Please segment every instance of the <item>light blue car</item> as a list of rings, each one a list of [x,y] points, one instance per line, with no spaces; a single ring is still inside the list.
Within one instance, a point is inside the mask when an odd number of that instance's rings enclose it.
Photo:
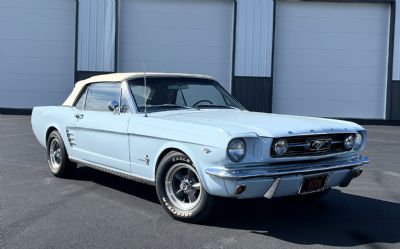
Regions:
[[[34,107],[32,115],[32,128],[39,142],[47,148],[48,163],[53,174],[58,177],[70,177],[79,164],[149,184],[155,185],[160,202],[167,212],[175,219],[190,222],[197,222],[207,217],[216,197],[245,198],[271,198],[281,196],[297,195],[320,196],[336,186],[345,187],[362,172],[362,165],[368,163],[368,158],[360,154],[365,146],[367,134],[364,128],[354,123],[328,119],[249,112],[211,77],[199,75],[152,73],[126,73],[97,76],[78,82],[63,106]]]

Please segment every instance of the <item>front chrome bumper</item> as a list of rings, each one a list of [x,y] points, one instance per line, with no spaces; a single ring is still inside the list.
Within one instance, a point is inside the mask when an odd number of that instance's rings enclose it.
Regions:
[[[276,178],[293,175],[303,175],[327,172],[346,169],[353,169],[369,162],[368,156],[355,156],[348,158],[339,158],[314,162],[303,162],[292,164],[276,164],[272,165],[232,168],[219,167],[207,168],[205,171],[208,175],[227,180],[238,180],[256,178]]]

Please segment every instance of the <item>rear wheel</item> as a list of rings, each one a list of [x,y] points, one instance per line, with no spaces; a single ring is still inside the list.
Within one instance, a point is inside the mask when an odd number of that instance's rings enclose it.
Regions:
[[[182,153],[173,151],[167,154],[161,161],[158,168],[156,176],[156,187],[159,200],[166,211],[175,219],[187,222],[198,222],[205,219],[210,212],[212,207],[214,198],[206,192],[202,185],[199,175],[189,158]]]
[[[57,130],[53,130],[50,134],[47,141],[47,150],[48,164],[53,175],[59,177],[64,178],[72,176],[76,169],[76,164],[72,162],[68,159],[68,155],[66,151],[65,146],[60,134]]]

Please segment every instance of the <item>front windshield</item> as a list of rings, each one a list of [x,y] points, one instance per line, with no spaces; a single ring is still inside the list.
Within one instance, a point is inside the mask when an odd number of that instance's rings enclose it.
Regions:
[[[213,108],[228,109],[244,109],[231,95],[216,82],[212,80],[196,78],[174,77],[148,77],[146,81],[146,86],[144,86],[144,78],[135,79],[128,82],[139,112],[143,112],[145,99],[147,99],[147,112],[164,111],[174,109],[209,109]]]

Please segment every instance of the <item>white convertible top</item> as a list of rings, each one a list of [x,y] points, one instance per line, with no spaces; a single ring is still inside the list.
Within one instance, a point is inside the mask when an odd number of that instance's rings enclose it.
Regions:
[[[79,95],[82,89],[87,85],[93,83],[102,83],[117,82],[121,82],[135,78],[144,78],[144,72],[140,72],[138,73],[114,73],[95,76],[81,81],[77,82],[73,90],[69,96],[62,105],[65,106],[73,106],[75,100]],[[204,75],[194,74],[170,73],[166,73],[146,72],[146,77],[188,77],[208,79],[213,79],[212,77]]]

